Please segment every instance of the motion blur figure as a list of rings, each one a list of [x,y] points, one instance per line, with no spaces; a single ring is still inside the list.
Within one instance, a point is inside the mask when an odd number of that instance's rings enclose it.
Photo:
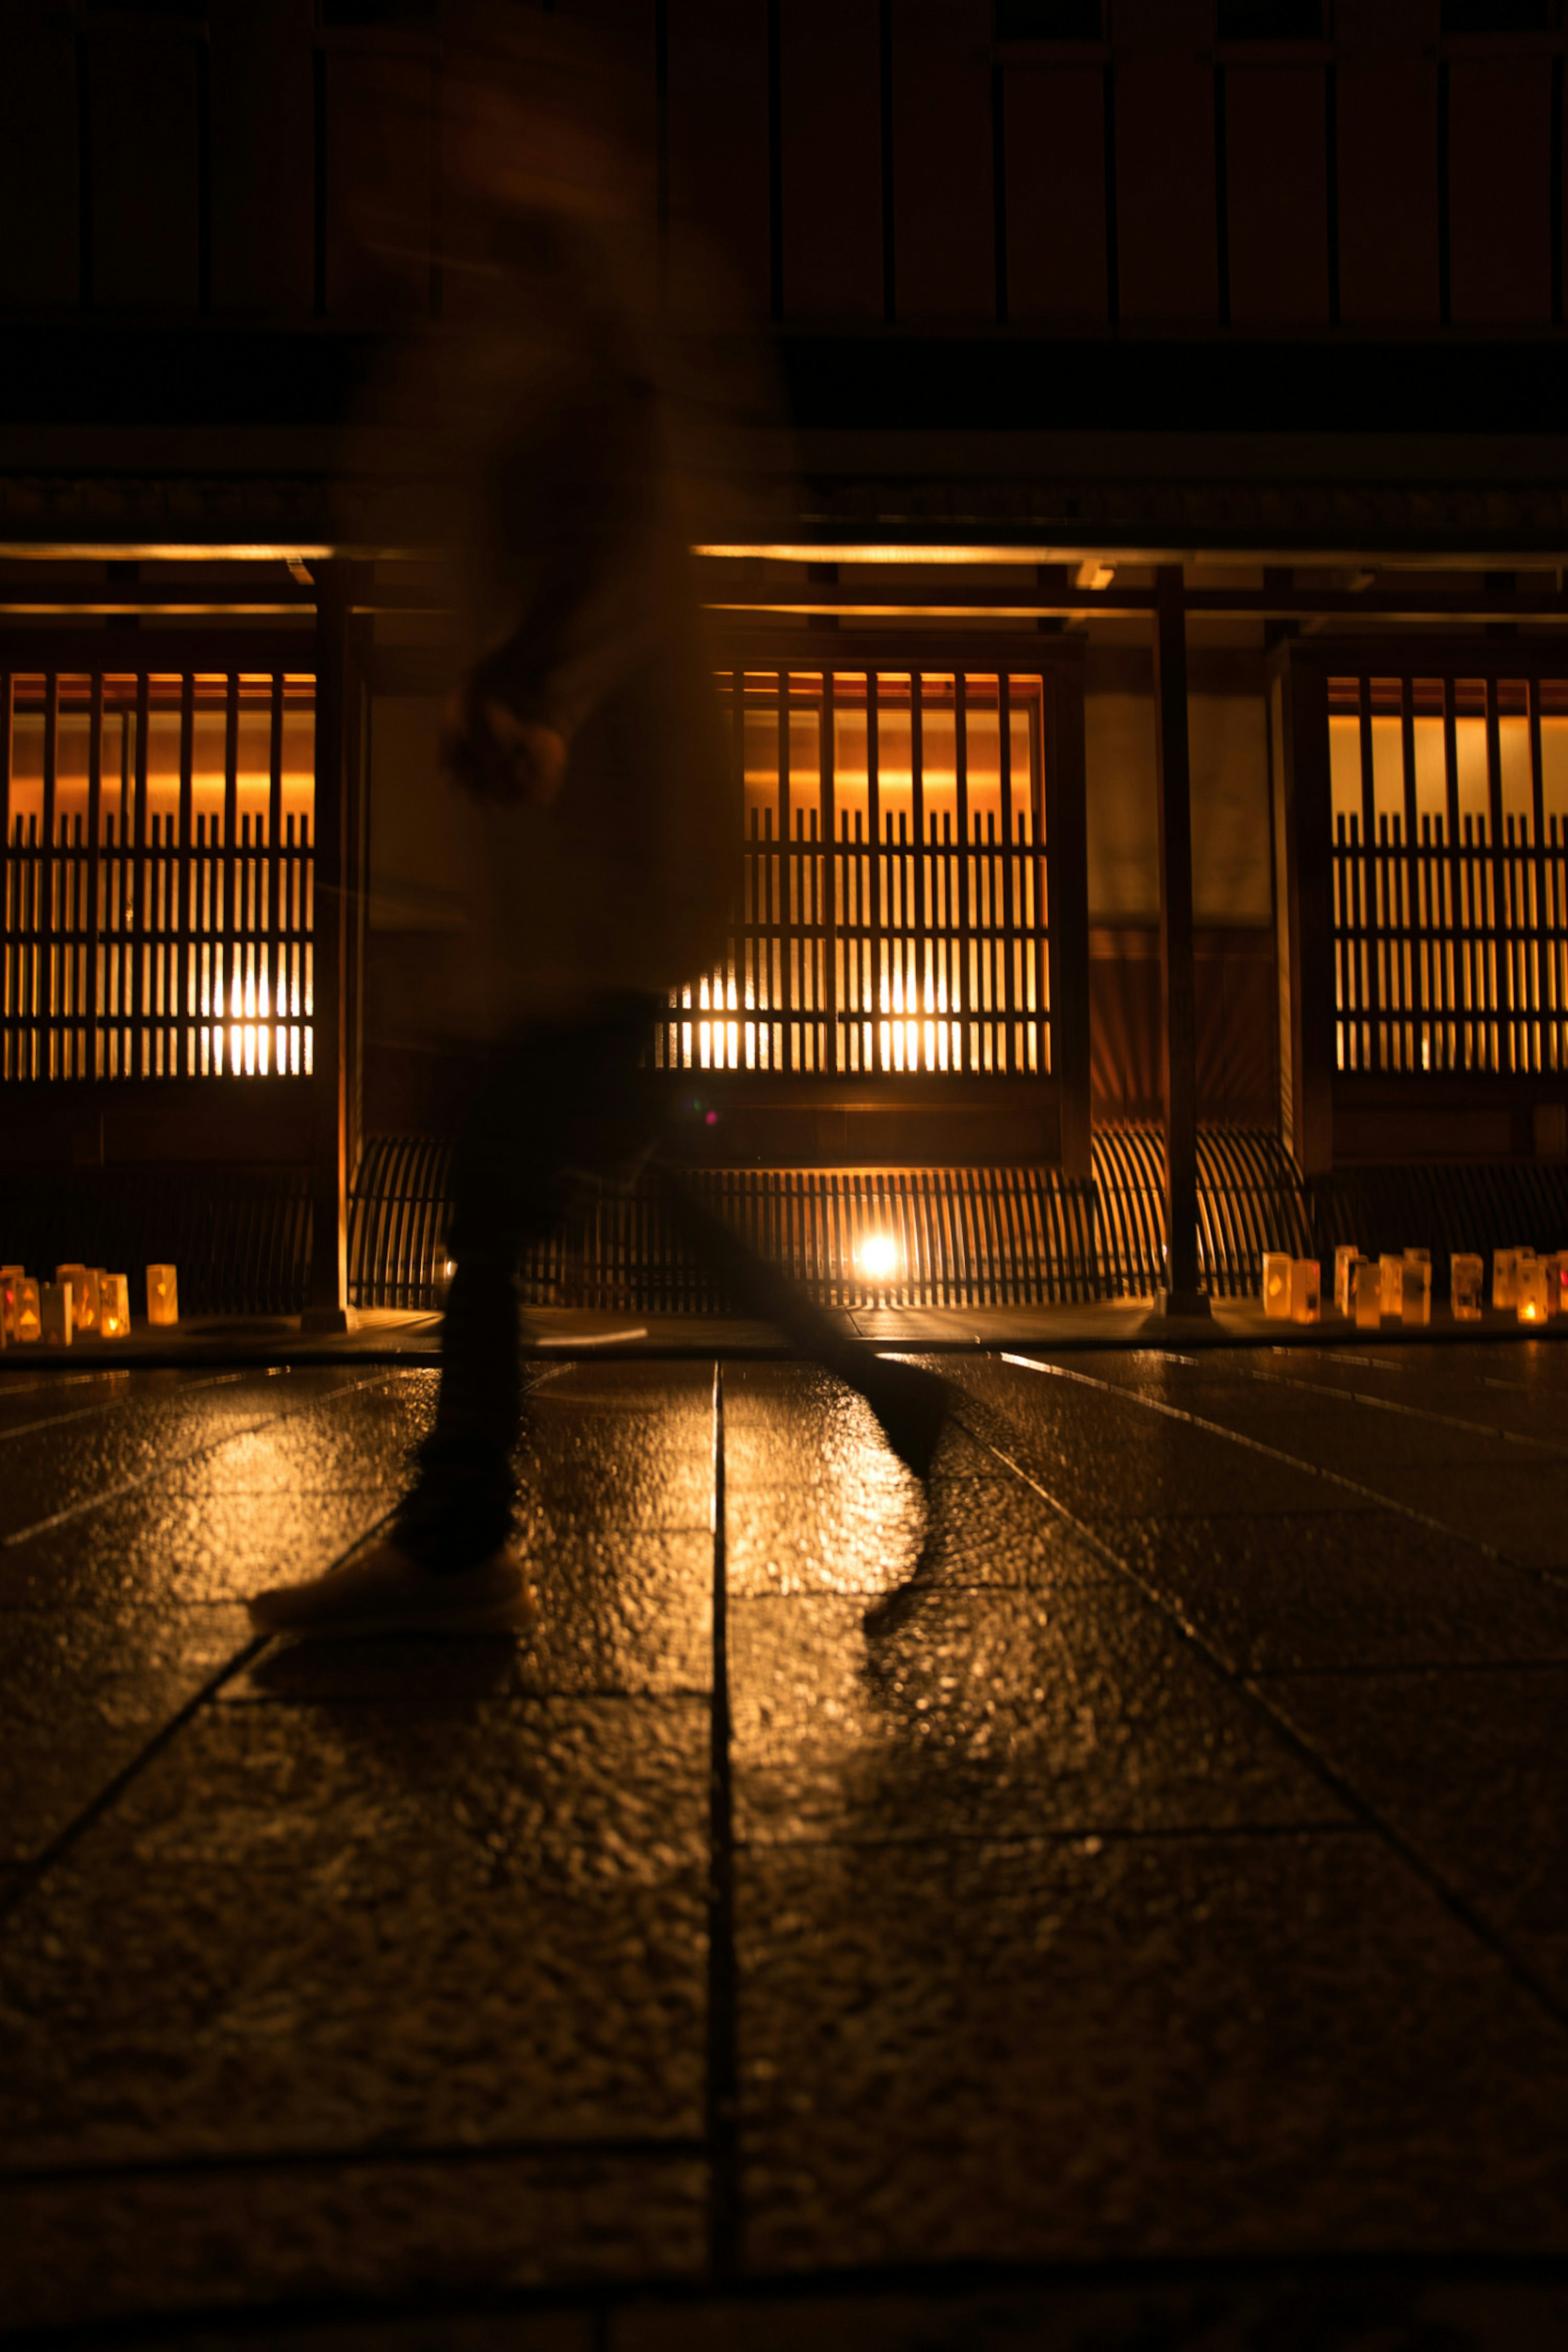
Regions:
[[[251,1617],[263,1632],[476,1631],[529,1623],[534,1602],[513,1534],[515,1453],[522,1415],[516,1270],[521,1247],[557,1226],[584,1172],[626,1174],[657,1141],[664,1096],[642,1057],[673,988],[718,965],[738,880],[740,836],[689,553],[685,458],[639,257],[650,249],[616,117],[616,85],[530,13],[501,6],[461,11],[447,26],[441,101],[455,226],[442,265],[455,317],[419,355],[437,385],[437,419],[406,495],[410,527],[444,549],[460,649],[441,743],[466,881],[458,957],[430,971],[422,1017],[444,1051],[483,1055],[483,1078],[455,1151],[448,1294],[437,1419],[388,1539],[344,1569],[258,1595]],[[866,1394],[900,1456],[923,1476],[943,1417],[939,1381],[858,1349],[667,1172],[663,1200],[678,1228],[737,1299]]]

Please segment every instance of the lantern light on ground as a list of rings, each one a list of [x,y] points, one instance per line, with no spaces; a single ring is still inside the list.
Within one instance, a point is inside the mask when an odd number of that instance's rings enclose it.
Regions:
[[[1404,1264],[1403,1256],[1385,1252],[1379,1258],[1381,1290],[1381,1313],[1397,1318],[1402,1316]]]
[[[1532,1257],[1521,1263],[1516,1272],[1516,1313],[1520,1324],[1535,1324],[1544,1322],[1547,1316],[1547,1277],[1545,1265]]]
[[[57,1282],[70,1284],[73,1337],[78,1338],[89,1333],[97,1334],[99,1321],[98,1271],[78,1263],[57,1265]]]
[[[173,1326],[178,1323],[177,1269],[172,1265],[149,1265],[146,1270],[147,1288],[147,1319],[150,1326]]]
[[[863,1239],[857,1253],[858,1264],[863,1276],[873,1283],[885,1283],[897,1276],[900,1266],[900,1251],[897,1242],[888,1234],[871,1234]]]
[[[1290,1319],[1298,1324],[1317,1323],[1321,1318],[1321,1288],[1320,1261],[1301,1259],[1291,1262],[1289,1291]]]
[[[128,1277],[123,1274],[105,1274],[99,1278],[100,1306],[99,1325],[100,1334],[103,1339],[122,1338],[129,1335],[131,1326]]]
[[[1452,1316],[1457,1320],[1479,1320],[1482,1315],[1484,1282],[1484,1261],[1479,1255],[1455,1253],[1450,1259],[1450,1297]]]
[[[1492,1254],[1492,1304],[1495,1308],[1513,1307],[1516,1304],[1516,1279],[1519,1252],[1513,1249],[1497,1249]]]
[[[1287,1319],[1292,1311],[1292,1260],[1289,1255],[1281,1253],[1265,1253],[1262,1263],[1262,1288],[1265,1317],[1269,1319]]]
[[[1429,1252],[1422,1250],[1406,1250],[1404,1254],[1401,1315],[1404,1324],[1425,1327],[1430,1324],[1432,1271]]]
[[[38,1315],[41,1339],[47,1344],[69,1347],[73,1339],[72,1286],[68,1279],[63,1282],[47,1283],[38,1286]]]
[[[1377,1329],[1381,1324],[1383,1292],[1382,1270],[1378,1261],[1357,1255],[1350,1270],[1350,1293],[1352,1315],[1357,1328]]]
[[[1360,1254],[1354,1244],[1343,1244],[1336,1247],[1334,1260],[1334,1284],[1333,1294],[1335,1308],[1341,1314],[1348,1317],[1352,1310],[1351,1287],[1351,1270]]]
[[[41,1338],[39,1286],[37,1281],[24,1276],[16,1276],[11,1283],[15,1295],[14,1316],[14,1337],[22,1344],[36,1342]]]

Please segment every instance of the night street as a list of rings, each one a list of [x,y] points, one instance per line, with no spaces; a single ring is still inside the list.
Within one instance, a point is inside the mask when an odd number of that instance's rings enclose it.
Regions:
[[[0,1670],[5,1685],[3,2135],[10,2324],[89,2341],[258,2342],[340,2346],[980,2345],[1353,2344],[1561,2342],[1568,2299],[1530,2260],[1568,2251],[1568,1895],[1562,1874],[1568,1703],[1568,1356],[1552,1344],[1346,1345],[945,1357],[961,1402],[925,1507],[855,1398],[788,1362],[606,1360],[533,1367],[524,1500],[543,1620],[536,1640],[253,1642],[240,1604],[269,1575],[325,1568],[379,1525],[433,1403],[435,1374],[364,1363],[201,1371],[8,1370],[0,1390]]]

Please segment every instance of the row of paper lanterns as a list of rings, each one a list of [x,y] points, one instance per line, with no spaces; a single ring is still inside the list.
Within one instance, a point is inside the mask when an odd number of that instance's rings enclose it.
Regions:
[[[31,1278],[21,1265],[0,1265],[0,1348],[34,1343],[70,1346],[79,1338],[124,1339],[132,1329],[128,1276],[77,1264],[58,1265],[53,1283]],[[150,1325],[167,1326],[178,1323],[176,1268],[169,1265],[146,1267],[147,1320]]]
[[[1366,1257],[1352,1245],[1341,1245],[1335,1252],[1333,1305],[1360,1328],[1378,1328],[1385,1318],[1417,1327],[1430,1324],[1432,1305],[1431,1253],[1419,1248]],[[1521,1324],[1537,1324],[1568,1309],[1568,1252],[1539,1256],[1532,1248],[1518,1247],[1493,1251],[1492,1306],[1514,1311]],[[1318,1322],[1321,1313],[1320,1263],[1269,1252],[1263,1258],[1263,1295],[1266,1318],[1304,1323]],[[1456,1253],[1450,1258],[1450,1309],[1455,1321],[1479,1321],[1483,1310],[1485,1263],[1480,1255]]]

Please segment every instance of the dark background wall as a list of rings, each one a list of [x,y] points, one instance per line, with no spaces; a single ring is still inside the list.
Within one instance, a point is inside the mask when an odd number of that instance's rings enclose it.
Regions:
[[[554,11],[626,58],[675,309],[690,299],[693,222],[719,236],[752,312],[795,327],[934,326],[1085,331],[1542,331],[1563,320],[1563,37],[1551,0],[558,0]],[[385,319],[439,307],[441,183],[434,16],[416,0],[193,0],[135,12],[102,0],[14,0],[0,17],[0,306],[15,310],[174,312],[290,321]],[[368,261],[350,225],[372,213],[387,231],[381,258]]]

